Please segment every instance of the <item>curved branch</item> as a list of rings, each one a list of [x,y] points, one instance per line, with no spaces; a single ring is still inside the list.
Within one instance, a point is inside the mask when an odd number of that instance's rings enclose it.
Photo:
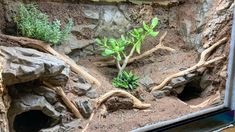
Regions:
[[[158,90],[164,87],[171,79],[181,76],[183,76],[196,70],[202,67],[205,67],[210,64],[215,62],[216,61],[222,60],[222,59],[226,57],[223,56],[214,58],[214,59],[207,61],[206,61],[208,57],[210,52],[216,48],[218,46],[225,43],[227,40],[227,39],[225,36],[224,38],[220,40],[216,43],[207,49],[202,52],[201,55],[199,62],[193,66],[185,70],[179,72],[175,74],[169,76],[164,80],[157,86],[153,87],[151,91],[152,92],[156,90]]]
[[[127,97],[131,99],[132,99],[133,103],[133,107],[139,109],[145,109],[150,107],[152,105],[150,104],[146,104],[141,102],[141,101],[131,94],[123,90],[113,90],[111,91],[107,93],[106,93],[97,99],[96,104],[96,108],[97,108],[108,99],[113,96]]]
[[[113,96],[127,97],[131,99],[132,99],[133,103],[133,108],[142,109],[146,109],[150,107],[151,105],[152,104],[147,104],[143,103],[138,99],[134,96],[127,92],[123,90],[113,90],[106,93],[97,99],[96,98],[96,103],[94,109],[94,110],[91,115],[88,122],[82,131],[83,132],[84,132],[88,129],[89,125],[95,114],[101,105],[108,99]]]
[[[217,91],[216,94],[203,102],[197,105],[189,105],[190,108],[203,108],[212,104],[213,102],[214,104],[216,100],[217,102],[221,97],[219,91]]]

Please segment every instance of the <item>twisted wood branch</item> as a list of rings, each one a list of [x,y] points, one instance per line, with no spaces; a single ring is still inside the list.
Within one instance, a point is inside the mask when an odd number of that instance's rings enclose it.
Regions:
[[[142,103],[141,101],[131,94],[123,90],[112,90],[108,92],[101,96],[97,99],[96,98],[96,103],[94,109],[94,110],[91,115],[88,122],[82,131],[83,132],[84,132],[88,129],[89,125],[95,114],[101,105],[108,99],[113,96],[126,97],[130,98],[131,100],[132,98],[133,104],[133,108],[142,109],[146,109],[150,107],[152,105],[150,104]]]
[[[207,61],[209,54],[210,53],[218,46],[225,43],[227,41],[227,37],[225,37],[223,38],[214,44],[213,45],[202,52],[200,58],[199,62],[193,66],[187,69],[174,74],[169,76],[164,80],[157,86],[153,87],[151,91],[152,92],[156,90],[158,90],[162,88],[172,79],[177,77],[186,75],[202,67],[206,67],[206,66],[211,64],[217,61],[219,61],[225,58],[225,56],[217,57],[211,60],[209,60]]]

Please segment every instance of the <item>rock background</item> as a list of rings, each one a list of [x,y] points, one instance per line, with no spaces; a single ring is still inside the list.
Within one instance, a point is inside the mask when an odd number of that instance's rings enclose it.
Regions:
[[[95,38],[100,37],[118,37],[130,29],[139,25],[144,21],[149,22],[153,17],[157,17],[160,19],[159,30],[172,29],[176,29],[184,40],[188,47],[197,49],[199,53],[203,50],[204,43],[211,44],[223,36],[230,35],[229,28],[231,27],[232,7],[233,0],[218,0],[214,1],[210,0],[151,0],[147,1],[139,0],[134,1],[140,4],[122,3],[128,0],[102,0],[100,1],[113,2],[118,2],[118,4],[112,4],[108,3],[104,4],[87,4],[87,1],[79,3],[68,0],[58,0],[52,1],[57,3],[49,3],[46,1],[37,1],[40,9],[52,17],[52,19],[57,18],[63,21],[62,23],[66,22],[67,18],[73,18],[75,24],[72,30],[72,34],[70,35],[68,40],[61,45],[53,47],[59,51],[59,52],[67,54],[76,61],[87,56],[96,54],[98,53],[98,49],[95,43]],[[0,21],[2,26],[2,32],[13,33],[15,27],[12,18],[16,12],[19,1],[14,1],[2,0],[1,6],[4,13],[0,14],[5,20]],[[143,2],[147,5],[139,5]],[[93,0],[97,2],[101,0]],[[128,2],[133,2],[132,0]]]
[[[234,0],[157,0],[153,1],[133,0],[92,0],[100,3],[94,3],[86,1],[81,1],[77,2],[73,0],[49,0],[41,1],[35,0],[39,6],[40,9],[50,15],[52,19],[57,18],[61,20],[63,25],[68,18],[73,18],[75,24],[69,37],[69,40],[58,46],[53,46],[58,51],[68,55],[76,61],[83,59],[89,56],[98,54],[99,50],[95,43],[95,38],[100,37],[118,37],[130,29],[140,25],[144,21],[148,22],[154,17],[158,17],[160,21],[158,29],[161,32],[170,29],[175,29],[184,40],[187,48],[195,49],[200,54],[206,48],[224,36],[230,37],[232,18],[232,12]],[[32,80],[26,81],[34,81],[38,79],[47,72],[53,72],[54,75],[65,82],[68,82],[65,89],[64,89],[71,99],[74,100],[80,110],[85,117],[89,117],[92,110],[91,103],[91,99],[97,97],[95,89],[89,84],[81,78],[70,73],[62,61],[55,65],[57,68],[49,67],[58,61],[49,55],[30,50],[32,55],[37,56],[48,56],[51,61],[42,61],[28,60],[33,67],[33,71],[37,71],[36,66],[41,66],[41,73],[36,73],[31,75],[32,71],[22,70],[30,76],[23,76]],[[47,89],[39,85],[34,88],[29,85],[26,90],[24,89],[19,93],[17,87],[23,87],[13,84],[7,84],[11,86],[10,95],[14,96],[12,99],[12,106],[9,111],[13,116],[9,118],[11,125],[15,116],[30,109],[38,109],[47,108],[43,112],[57,121],[61,119],[60,115],[64,112],[68,115],[69,112],[54,93],[46,91]],[[227,60],[219,63],[214,67],[212,67],[200,74],[201,75],[200,86],[204,89],[203,96],[213,93],[218,90],[222,91],[225,87],[225,83],[227,76],[226,72]],[[16,35],[16,27],[12,19],[17,11],[17,7],[20,2],[15,0],[0,0],[0,32],[8,34]],[[184,81],[185,78],[177,78],[171,81],[171,86],[165,87],[165,91],[157,91],[154,97],[159,98],[172,93],[180,94],[183,90],[184,86],[188,81]],[[22,55],[27,57],[25,51],[19,50],[20,48],[1,48],[1,55],[11,60],[16,57],[19,61]],[[66,124],[74,119],[73,117],[65,116],[72,119],[67,119],[61,122],[65,123],[64,127],[56,126],[50,130],[42,130],[45,131],[72,130],[74,126],[73,124],[76,120],[70,124]],[[229,40],[224,48],[223,46],[213,54],[212,57],[222,53],[228,56],[229,50]],[[153,84],[152,79],[147,76],[143,79],[140,82],[147,87]],[[3,76],[12,77],[10,64],[5,70]],[[11,45],[17,46],[17,44],[0,40],[0,45],[8,46]],[[14,76],[21,77],[22,73],[18,68],[18,72],[14,73]],[[18,49],[18,54],[11,55],[12,51]],[[43,65],[49,65],[46,70],[42,68]],[[61,78],[55,69],[58,69],[59,73],[63,73]],[[17,83],[26,83],[20,80],[16,80]],[[173,85],[178,88],[171,91]],[[111,99],[111,102],[119,102],[115,99]],[[29,106],[25,107],[25,103],[29,103]],[[116,2],[114,4],[105,2]],[[40,90],[45,90],[42,94]],[[32,97],[29,102],[28,97]],[[12,111],[17,108],[18,111]],[[30,1],[24,0],[25,3]]]

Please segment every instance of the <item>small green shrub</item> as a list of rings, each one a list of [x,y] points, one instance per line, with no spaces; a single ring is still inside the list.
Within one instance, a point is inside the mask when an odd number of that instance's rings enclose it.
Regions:
[[[21,4],[19,7],[18,13],[14,19],[17,25],[17,29],[19,34],[26,37],[42,40],[53,44],[58,44],[66,39],[71,31],[73,24],[72,20],[70,18],[67,24],[66,24],[62,30],[61,25],[61,24],[59,20],[57,20],[57,19],[52,22],[49,22],[49,17],[47,14],[43,13],[39,10],[38,9],[36,5],[32,4],[25,5]]]
[[[137,85],[138,87],[138,82],[139,78],[130,72],[123,71],[122,74],[114,78],[112,82],[112,85],[116,87],[123,88],[128,90],[132,90],[136,89]]]
[[[136,53],[140,54],[141,50],[142,43],[145,39],[145,38],[149,36],[155,37],[157,36],[159,32],[155,31],[154,31],[156,26],[158,25],[158,19],[154,18],[149,25],[144,22],[142,27],[136,28],[123,35],[121,35],[121,37],[117,39],[104,37],[103,39],[98,39],[96,40],[99,46],[101,47],[103,56],[110,57],[110,56],[114,58],[116,62],[117,67],[119,71],[117,76],[118,77],[114,78],[113,84],[115,87],[132,88],[137,85],[134,83],[129,82],[131,80],[124,78],[127,76],[121,76],[124,74],[123,72],[127,65],[129,60],[133,55],[136,51]],[[129,47],[131,50],[129,51],[125,50]],[[134,78],[135,82],[139,79]],[[124,73],[128,75],[131,73]],[[127,81],[129,81],[128,82],[124,82]]]

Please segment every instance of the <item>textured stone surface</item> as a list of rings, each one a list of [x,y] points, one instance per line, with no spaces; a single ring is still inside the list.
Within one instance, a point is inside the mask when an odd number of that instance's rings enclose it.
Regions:
[[[16,47],[8,47],[0,46],[0,56],[4,57],[6,59],[6,63],[4,65],[3,76],[3,80],[6,85],[10,85],[27,82],[30,81],[37,79],[43,79],[51,83],[56,85],[61,84],[63,85],[66,84],[69,75],[70,69],[66,66],[64,62],[58,59],[51,55],[44,53],[38,51],[33,49]]]
[[[173,78],[171,81],[171,86],[174,87],[178,87],[183,85],[187,83],[187,80],[183,77],[176,77],[178,78]]]
[[[205,89],[212,84],[212,81],[211,76],[208,71],[205,71],[202,76],[201,79],[200,84],[199,84],[203,91]]]
[[[84,118],[89,118],[93,110],[91,105],[89,101],[87,100],[77,100],[75,101],[77,106],[77,107],[81,113]]]
[[[61,113],[67,110],[66,108],[62,103],[58,102],[56,103],[55,103],[54,107],[56,111],[60,112]]]
[[[82,95],[86,95],[89,90],[91,90],[91,85],[87,83],[78,83],[80,82],[76,83],[73,89],[76,93],[77,95],[81,96]]]
[[[160,99],[166,96],[165,92],[160,90],[159,91],[155,91],[151,94],[157,99]]]
[[[93,89],[89,90],[86,94],[86,96],[92,99],[96,98],[97,96],[97,94],[96,89]]]
[[[48,102],[44,96],[35,95],[35,94],[29,92],[25,92],[19,91],[13,87],[10,90],[10,94],[12,98],[12,102],[8,112],[9,116],[9,123],[11,127],[9,128],[13,129],[13,123],[16,116],[24,112],[26,112],[32,110],[40,110],[46,115],[50,117],[54,120],[54,124],[58,123],[60,118],[60,112],[59,114],[49,102],[48,104]],[[12,129],[11,131],[13,131]],[[27,90],[27,87],[26,88]]]
[[[75,132],[75,130],[77,130],[79,126],[80,122],[80,120],[78,119],[73,121],[72,121],[68,123],[66,123],[62,125],[58,125],[54,127],[46,129],[43,129],[38,132]]]
[[[145,76],[141,79],[140,80],[139,82],[146,87],[148,87],[153,84],[154,84],[154,82],[149,76]]]

